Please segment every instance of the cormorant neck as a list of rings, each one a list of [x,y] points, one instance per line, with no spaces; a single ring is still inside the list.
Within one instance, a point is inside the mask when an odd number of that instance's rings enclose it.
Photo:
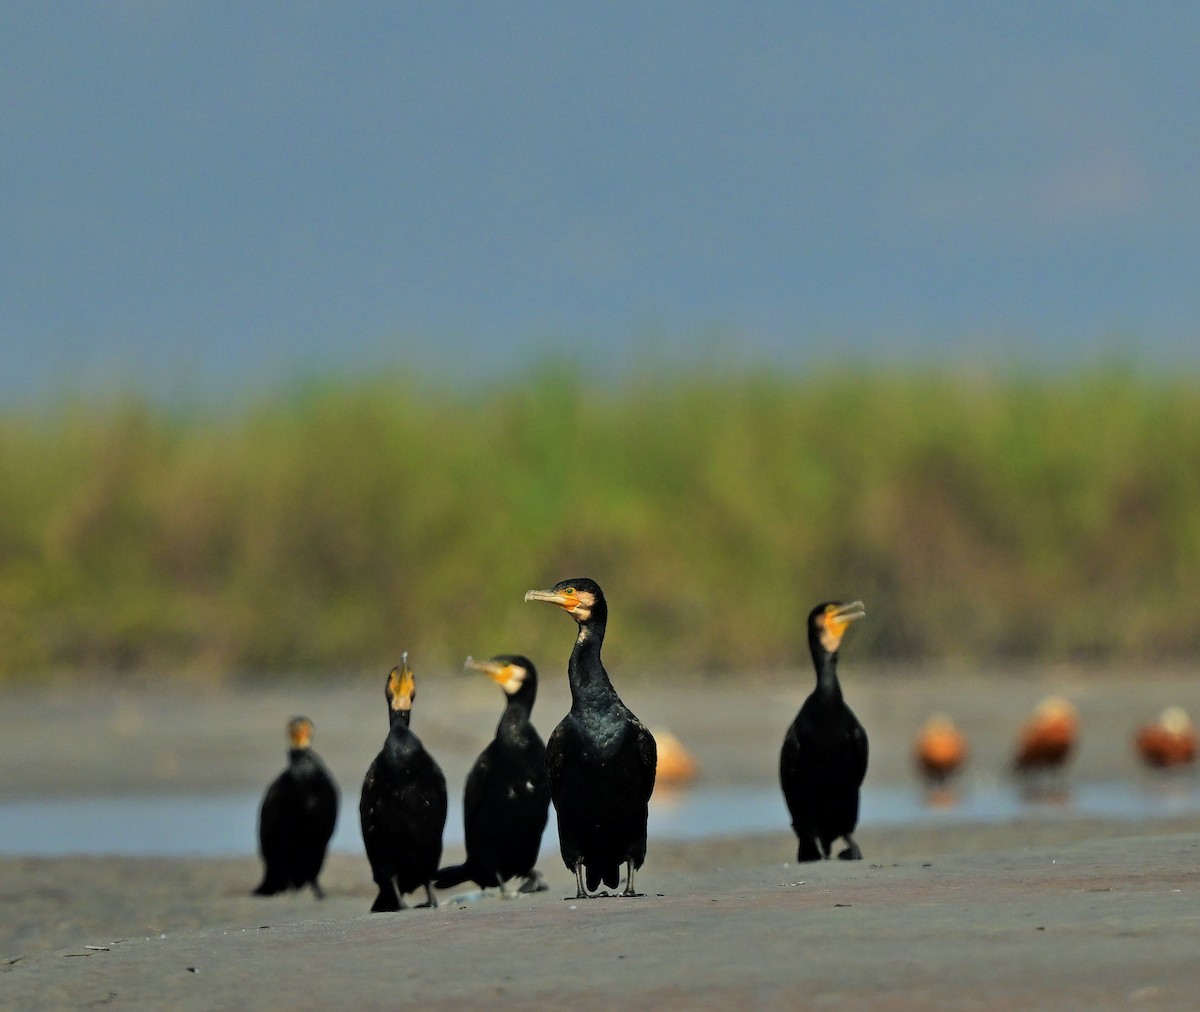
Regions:
[[[411,709],[403,709],[405,710],[391,711],[390,718],[390,727],[392,731],[402,730],[407,731],[410,725],[411,713]]]
[[[309,749],[305,747],[298,748],[294,747],[289,749],[289,753],[288,754],[290,763],[294,764],[304,758],[309,754]]]
[[[520,692],[508,698],[507,703],[496,729],[497,736],[506,735],[511,737],[518,735],[529,722],[531,707],[529,701]]]
[[[578,636],[569,661],[568,675],[572,696],[573,708],[578,708],[600,698],[616,694],[601,661],[600,654],[605,631],[605,622],[594,617],[588,623],[580,623]]]
[[[840,699],[842,695],[837,674],[837,665],[838,651],[828,652],[822,647],[813,647],[813,659],[816,670],[817,682],[816,692],[822,695]]]

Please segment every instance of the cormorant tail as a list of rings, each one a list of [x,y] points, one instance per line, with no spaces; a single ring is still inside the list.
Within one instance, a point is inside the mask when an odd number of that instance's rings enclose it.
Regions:
[[[474,880],[471,867],[467,863],[445,867],[438,870],[433,881],[434,887],[440,890],[455,887],[468,880]]]
[[[390,912],[402,910],[401,902],[393,884],[389,882],[384,885],[380,885],[377,897],[371,907],[371,912]]]
[[[287,881],[277,876],[273,876],[269,873],[264,876],[262,881],[253,891],[253,895],[266,896],[271,896],[286,891],[289,887]]]

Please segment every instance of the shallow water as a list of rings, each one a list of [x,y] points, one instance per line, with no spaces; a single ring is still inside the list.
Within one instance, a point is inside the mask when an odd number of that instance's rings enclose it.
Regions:
[[[8,856],[81,854],[148,855],[170,856],[193,854],[213,856],[255,853],[258,794],[133,796],[0,801],[0,854]],[[861,806],[862,826],[943,825],[969,823],[997,823],[1023,818],[1087,817],[1130,821],[1200,813],[1200,784],[1188,776],[1073,785],[1032,798],[1010,784],[971,785],[955,795],[929,796],[916,787],[864,787]],[[787,830],[789,822],[780,791],[772,788],[699,787],[681,791],[659,791],[651,804],[651,838],[687,841],[726,835]],[[363,853],[356,806],[345,799],[331,847],[346,853]],[[453,794],[444,838],[447,846],[462,845],[461,799]],[[557,851],[553,816],[543,843],[543,851]]]

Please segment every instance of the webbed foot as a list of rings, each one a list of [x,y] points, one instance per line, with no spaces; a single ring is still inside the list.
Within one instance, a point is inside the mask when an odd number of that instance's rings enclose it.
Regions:
[[[548,891],[549,887],[541,873],[535,869],[526,876],[524,881],[517,891],[520,893],[532,893],[544,891]]]
[[[848,842],[848,847],[840,852],[837,856],[841,860],[862,860],[862,855],[861,850],[851,836],[847,835],[843,838]]]

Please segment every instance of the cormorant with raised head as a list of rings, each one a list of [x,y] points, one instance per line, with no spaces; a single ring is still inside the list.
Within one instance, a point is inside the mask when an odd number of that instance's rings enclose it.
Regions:
[[[868,740],[864,729],[844,700],[837,675],[838,652],[847,626],[866,615],[862,602],[845,603],[824,602],[810,612],[807,624],[809,645],[817,676],[816,688],[805,700],[784,739],[780,759],[781,784],[798,840],[798,861],[812,861],[830,857],[832,842],[842,836],[849,846],[837,856],[843,859],[862,859],[861,851],[851,835],[856,827],[859,810],[859,793],[868,765]]]
[[[254,894],[271,895],[310,884],[318,899],[324,896],[318,878],[336,822],[339,799],[337,784],[312,748],[313,724],[307,717],[295,717],[286,725],[289,741],[288,766],[270,785],[264,795],[259,812],[259,844],[264,867],[264,875]]]
[[[607,623],[607,605],[600,586],[589,578],[562,581],[549,590],[530,590],[524,599],[558,604],[578,623],[578,635],[567,667],[572,700],[571,708],[547,741],[547,767],[550,793],[556,809],[561,853],[566,866],[576,875],[577,898],[585,898],[602,883],[615,889],[624,863],[627,875],[623,896],[636,896],[635,874],[644,861],[647,839],[648,803],[654,787],[657,751],[653,736],[619,698],[599,657]]]
[[[507,701],[493,739],[478,757],[466,779],[463,802],[466,862],[438,870],[434,886],[445,890],[470,879],[485,888],[498,885],[502,896],[509,897],[505,883],[516,875],[525,879],[519,892],[536,892],[546,888],[535,866],[548,816],[550,797],[547,779],[545,746],[529,718],[537,695],[537,673],[532,661],[521,655],[499,655],[485,662],[468,658],[465,666],[485,673],[501,686]]]
[[[362,835],[378,893],[371,912],[403,910],[403,895],[424,886],[428,900],[419,906],[437,906],[432,887],[442,850],[442,840],[447,811],[447,793],[444,774],[410,727],[411,709],[415,696],[415,678],[404,653],[401,665],[391,669],[384,691],[389,705],[390,729],[382,749],[371,764],[364,779],[360,803]]]

